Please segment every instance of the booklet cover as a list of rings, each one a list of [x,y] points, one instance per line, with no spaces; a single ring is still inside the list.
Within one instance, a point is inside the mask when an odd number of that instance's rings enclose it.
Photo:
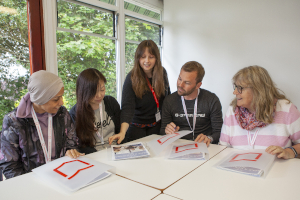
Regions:
[[[143,157],[149,157],[150,155],[150,154],[144,145],[140,141],[140,143],[127,144],[119,145],[113,145],[111,146],[112,152],[112,159],[115,160],[133,159]]]
[[[225,170],[243,174],[258,177],[264,176],[268,172],[274,161],[276,155],[272,155],[265,152],[265,150],[259,149],[257,150],[237,151],[233,152],[223,159],[218,163],[217,163],[215,167]]]
[[[95,161],[85,157],[80,157],[76,159],[72,159],[67,156],[60,158],[43,165],[32,170],[32,172],[36,174],[43,180],[48,184],[63,190],[67,192],[74,192],[82,188],[104,179],[111,175],[110,171],[115,174],[115,168],[109,165]]]
[[[170,147],[170,152],[167,158],[169,159],[184,160],[205,160],[206,158],[206,153],[208,158],[208,151],[207,147],[205,143],[201,143],[193,142],[195,143],[190,143],[178,145],[172,145],[171,149]]]

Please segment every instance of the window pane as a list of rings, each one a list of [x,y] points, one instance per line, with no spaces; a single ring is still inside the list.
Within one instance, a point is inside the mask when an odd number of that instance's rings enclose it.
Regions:
[[[149,10],[133,4],[129,3],[125,1],[124,2],[124,8],[131,11],[147,16],[158,20],[162,20],[161,19],[160,13],[159,13],[152,11]]]
[[[160,27],[153,25],[148,24],[148,23],[135,20],[134,20],[130,18],[125,18],[125,30],[126,40],[140,41],[138,42],[140,42],[144,40],[148,40],[150,39],[154,41],[157,45],[160,45]]]
[[[27,12],[26,0],[7,0],[5,1],[0,1],[0,42],[1,46],[0,51],[0,124],[1,130],[4,115],[11,111],[16,107],[17,107],[21,98],[27,91],[27,85],[30,72],[29,56],[28,35]]]
[[[125,45],[125,71],[126,75],[130,72],[133,67],[134,63],[134,60],[135,52],[138,46],[138,44],[130,43],[126,42]]]
[[[72,3],[59,0],[57,4],[58,16],[58,27],[63,28],[79,31],[87,32],[91,33],[95,33],[108,36],[113,36],[113,14],[90,8]]]
[[[116,3],[116,0],[97,0],[103,2],[113,5],[117,4]]]
[[[99,70],[105,76],[107,80],[106,87],[106,95],[110,95],[116,98],[116,74],[115,51],[115,41],[113,40],[102,38],[84,35],[85,34],[77,34],[66,32],[61,31],[57,31],[57,43],[58,65],[59,75],[63,80],[65,88],[64,99],[65,97],[65,105],[69,110],[76,102],[76,83],[77,77],[82,70],[89,68],[95,68]]]

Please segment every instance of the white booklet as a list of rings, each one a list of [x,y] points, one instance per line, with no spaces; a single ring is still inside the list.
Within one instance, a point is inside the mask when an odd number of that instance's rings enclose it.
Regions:
[[[269,170],[273,163],[276,155],[272,155],[265,152],[266,151],[261,149],[257,149],[255,150],[251,150],[235,151],[231,153],[214,166],[218,168],[219,169],[221,169],[230,171],[240,173],[247,175],[258,177],[265,176]]]
[[[144,157],[149,157],[150,155],[149,151],[146,148],[143,144],[143,143],[139,142],[141,143],[137,143],[118,145],[111,145],[112,153],[112,160],[117,160],[132,159]]]
[[[193,143],[182,144],[178,145],[171,145],[171,147],[169,153],[167,157],[168,159],[185,160],[204,160],[209,158],[208,148],[207,148],[206,144],[202,142],[202,143],[193,142]]]
[[[95,161],[85,157],[80,157],[76,159],[72,159],[66,156],[61,158],[57,159],[39,167],[32,170],[32,172],[36,174],[43,180],[48,184],[59,188],[57,189],[62,189],[67,192],[74,192],[82,188],[104,179],[111,175],[111,172],[115,174],[115,168],[109,165]]]
[[[150,148],[152,152],[156,155],[160,154],[162,151],[172,143],[178,139],[188,134],[192,133],[192,131],[188,131],[186,130],[184,131],[179,131],[175,133],[171,134],[168,134],[161,137],[157,139],[155,139],[147,143],[147,144]]]

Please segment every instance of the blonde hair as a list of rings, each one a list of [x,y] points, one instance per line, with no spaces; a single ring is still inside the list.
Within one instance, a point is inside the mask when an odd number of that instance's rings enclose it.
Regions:
[[[242,87],[249,87],[252,89],[253,93],[252,107],[256,110],[256,119],[265,123],[269,124],[273,122],[274,118],[273,114],[274,110],[274,100],[279,99],[285,99],[289,101],[281,90],[277,88],[275,84],[272,80],[267,70],[262,67],[254,65],[254,66],[245,67],[237,72],[232,79],[233,83],[237,83],[242,84]],[[233,106],[233,111],[235,111],[237,104],[237,100],[235,97],[231,103],[231,106]]]

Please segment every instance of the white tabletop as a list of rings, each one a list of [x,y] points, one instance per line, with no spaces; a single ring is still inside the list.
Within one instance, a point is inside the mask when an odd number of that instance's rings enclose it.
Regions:
[[[299,191],[300,161],[299,159],[292,159],[288,160],[276,159],[266,178],[259,178],[218,169],[214,168],[213,166],[231,152],[237,149],[227,148],[213,158],[191,173],[164,191],[164,193],[179,198],[187,200],[188,199],[210,199],[217,200],[221,199],[240,200],[267,200],[265,199],[278,200],[286,199],[290,200],[295,199],[300,199]]]
[[[111,199],[114,200],[118,199],[127,200],[125,199],[131,200],[152,199],[157,196],[161,192],[159,190],[122,178],[116,175],[112,175],[107,178],[89,186],[81,189],[73,193],[67,193],[56,188],[50,187],[40,180],[38,176],[33,173],[29,173],[17,177],[0,182],[0,199],[3,200],[32,199],[33,200],[61,200],[59,199],[68,200],[82,200],[103,199],[107,200]]]
[[[181,200],[179,198],[173,197],[169,195],[163,194],[161,194],[159,195],[152,200]]]
[[[156,157],[145,158],[125,160],[116,161],[112,161],[111,158],[108,158],[108,154],[106,150],[104,150],[92,154],[86,155],[91,159],[111,165],[116,167],[116,174],[120,175],[127,178],[150,186],[155,188],[162,189],[166,188],[190,172],[202,164],[207,161],[183,160],[185,161],[175,160],[170,160],[166,159],[163,155]],[[227,147],[216,145],[210,145],[208,149],[210,157],[212,157]],[[156,135],[151,135],[141,139],[130,142],[130,143],[141,142],[148,142],[162,136]],[[178,144],[189,142],[189,141],[180,139],[174,142]]]

